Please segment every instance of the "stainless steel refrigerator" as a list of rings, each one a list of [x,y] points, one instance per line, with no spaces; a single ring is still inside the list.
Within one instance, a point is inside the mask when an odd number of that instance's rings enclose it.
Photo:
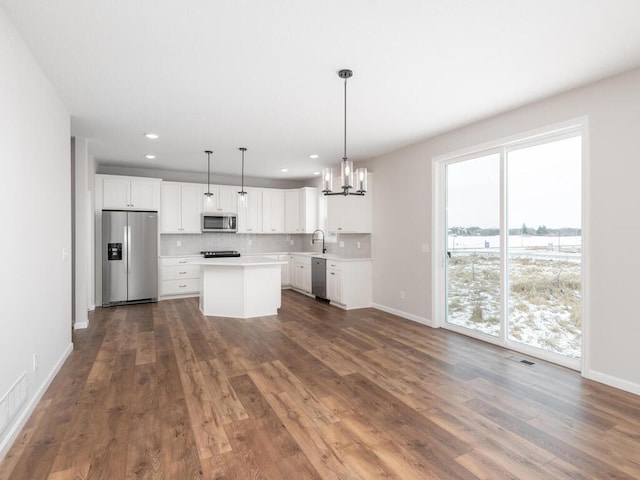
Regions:
[[[144,211],[128,211],[102,210],[102,306],[108,306],[126,303],[156,302],[158,295],[158,257],[157,253],[158,239],[158,212]]]

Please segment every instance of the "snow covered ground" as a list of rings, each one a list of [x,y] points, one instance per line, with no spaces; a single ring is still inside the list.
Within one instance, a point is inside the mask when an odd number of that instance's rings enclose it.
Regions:
[[[581,353],[581,267],[578,247],[574,243],[573,252],[544,252],[531,246],[513,252],[509,260],[508,315],[509,339],[578,359]],[[448,322],[496,336],[500,334],[500,265],[498,252],[466,247],[470,250],[451,250],[448,273]]]

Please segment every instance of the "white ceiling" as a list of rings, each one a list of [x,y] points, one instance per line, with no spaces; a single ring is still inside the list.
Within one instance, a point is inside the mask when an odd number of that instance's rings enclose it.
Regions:
[[[323,166],[339,166],[343,139],[343,84],[335,72],[344,67],[355,71],[348,85],[348,155],[354,160],[369,158],[444,131],[514,107],[640,65],[640,0],[155,0],[0,0],[1,4],[71,112],[73,135],[90,138],[90,150],[100,164],[186,171],[206,171],[205,149],[213,149],[212,172],[238,175],[240,168],[239,146],[247,146],[246,171],[249,176],[272,178],[307,178]],[[153,142],[142,137],[147,131],[161,136]],[[154,161],[143,158],[146,152],[158,155]],[[308,157],[313,153],[321,155],[316,161]]]

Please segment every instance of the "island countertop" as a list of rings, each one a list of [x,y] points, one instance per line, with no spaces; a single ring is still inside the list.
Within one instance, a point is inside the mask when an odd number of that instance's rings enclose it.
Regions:
[[[206,258],[191,261],[189,264],[207,266],[228,266],[246,267],[272,265],[283,265],[288,263],[284,260],[279,260],[271,258],[258,256],[242,256],[240,257]]]

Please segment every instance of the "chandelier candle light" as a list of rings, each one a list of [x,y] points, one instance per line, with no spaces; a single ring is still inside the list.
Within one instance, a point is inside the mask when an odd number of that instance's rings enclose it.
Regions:
[[[206,150],[205,153],[207,154],[208,160],[208,185],[207,192],[203,193],[206,198],[207,205],[208,204],[210,204],[212,200],[213,193],[210,192],[210,156],[213,152],[209,150]]]
[[[238,192],[239,198],[238,198],[240,203],[244,203],[247,193],[244,189],[244,158],[247,148],[243,147],[238,148],[242,153],[242,166],[241,183],[242,181],[241,191]]]
[[[334,192],[331,191],[333,180],[332,173],[332,169],[328,167],[322,169],[322,192],[326,195],[355,195],[364,196],[367,189],[367,168],[358,168],[354,174],[353,162],[348,159],[347,152],[347,80],[352,77],[353,72],[347,69],[343,69],[338,72],[338,76],[344,80],[344,151],[342,160],[341,171],[342,191]],[[349,191],[355,188],[356,192]]]

